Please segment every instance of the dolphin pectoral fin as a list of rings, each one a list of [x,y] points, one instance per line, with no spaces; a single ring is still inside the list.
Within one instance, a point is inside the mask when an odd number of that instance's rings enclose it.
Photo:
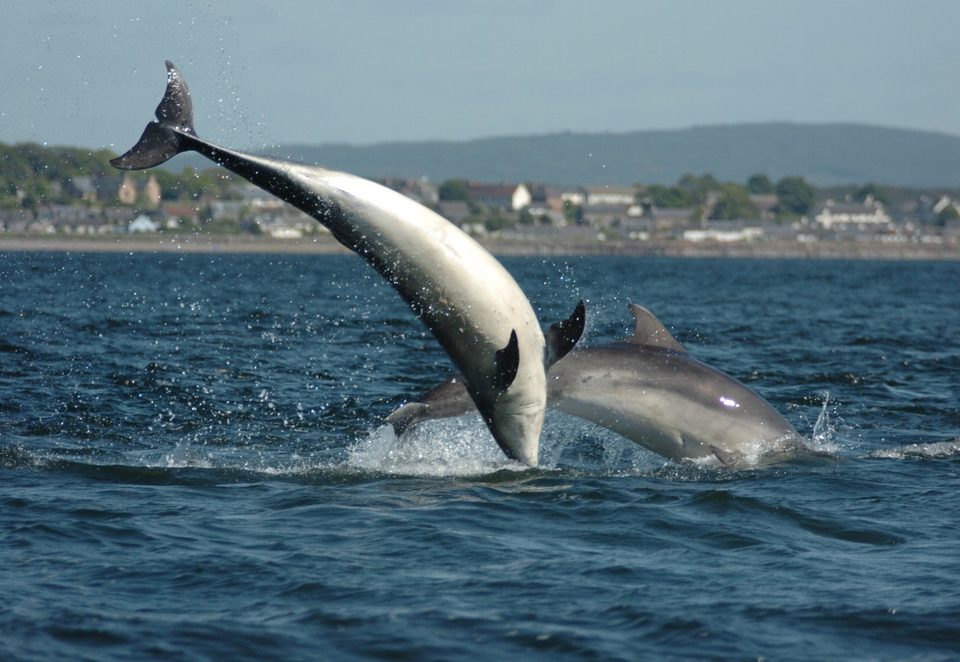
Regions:
[[[393,412],[386,418],[386,422],[390,423],[394,429],[394,433],[398,438],[408,429],[414,426],[427,416],[428,405],[418,402],[412,402],[402,406]]]
[[[519,352],[518,339],[516,331],[512,329],[510,338],[506,346],[496,352],[494,385],[499,394],[505,393],[515,379],[519,369]]]
[[[716,458],[726,467],[732,467],[736,466],[742,462],[743,456],[738,453],[726,451],[710,444],[709,448]]]
[[[623,342],[656,347],[682,352],[686,351],[682,345],[675,339],[661,322],[648,310],[640,305],[631,303],[629,308],[635,319],[635,327],[633,336],[624,339]]]
[[[393,425],[395,434],[399,436],[426,421],[460,416],[478,410],[468,392],[464,378],[458,374],[437,385],[419,396],[414,401],[402,406],[390,414],[384,421]]]
[[[569,353],[581,338],[585,327],[585,301],[580,300],[571,315],[565,320],[552,324],[545,335],[546,345],[545,364],[548,368]]]
[[[148,124],[138,142],[124,154],[110,161],[111,165],[120,169],[132,170],[149,168],[161,164],[189,147],[185,145],[182,134],[196,134],[193,125],[192,102],[185,82],[177,69],[171,62],[166,61],[168,75],[165,93],[155,112],[158,121],[153,121]]]

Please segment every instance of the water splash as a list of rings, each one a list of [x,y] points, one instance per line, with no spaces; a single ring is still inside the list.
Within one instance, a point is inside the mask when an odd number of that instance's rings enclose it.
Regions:
[[[505,471],[518,473],[531,471],[528,467],[505,457],[478,415],[472,414],[454,418],[430,420],[408,431],[398,439],[391,426],[383,426],[370,431],[349,448],[345,468],[356,470],[397,475],[445,477],[473,477]],[[548,412],[540,442],[540,463],[535,471],[597,476],[649,475],[671,462],[612,432],[560,412]]]
[[[840,446],[837,441],[837,430],[833,414],[837,413],[831,409],[830,393],[826,391],[822,393],[823,400],[820,412],[813,426],[808,446],[813,452],[833,455],[840,451]]]
[[[528,468],[521,463],[507,459],[484,427],[476,425],[468,418],[433,421],[419,426],[398,439],[390,425],[377,428],[348,448],[347,467],[359,470],[411,476],[474,476],[488,474],[503,470],[523,472]]]

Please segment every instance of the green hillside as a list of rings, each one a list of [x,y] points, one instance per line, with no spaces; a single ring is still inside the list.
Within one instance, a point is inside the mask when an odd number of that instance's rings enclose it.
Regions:
[[[599,134],[567,133],[532,136],[487,138],[467,141],[397,142],[361,146],[340,144],[281,146],[271,153],[373,177],[393,176],[417,178],[425,176],[434,181],[461,178],[489,181],[534,181],[561,185],[592,184],[674,183],[685,173],[709,173],[722,181],[744,182],[751,174],[762,173],[774,179],[797,174],[816,186],[869,182],[895,186],[928,187],[960,185],[960,137],[940,133],[849,124],[809,124],[769,123]]]

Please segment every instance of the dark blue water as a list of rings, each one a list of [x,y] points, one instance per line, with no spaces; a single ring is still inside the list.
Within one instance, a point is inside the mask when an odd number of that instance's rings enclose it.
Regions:
[[[877,659],[948,660],[960,653],[960,264],[689,260],[614,258],[505,259],[546,323],[565,317],[580,296],[589,300],[588,345],[627,335],[630,300],[652,309],[695,356],[756,388],[828,457],[741,472],[672,464],[603,429],[553,411],[547,417],[540,470],[527,470],[506,461],[476,418],[430,423],[401,444],[378,422],[395,407],[446,375],[447,359],[397,296],[356,257],[6,253],[0,261],[0,659],[260,659]]]

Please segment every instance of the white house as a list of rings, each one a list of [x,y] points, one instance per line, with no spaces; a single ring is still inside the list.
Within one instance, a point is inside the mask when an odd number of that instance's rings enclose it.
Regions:
[[[133,233],[150,233],[157,232],[159,225],[148,217],[141,214],[128,224],[128,232]]]
[[[470,182],[467,186],[467,194],[469,199],[490,208],[518,211],[530,205],[532,201],[532,194],[525,184],[485,184]]]
[[[882,204],[874,200],[871,195],[863,203],[843,201],[839,202],[829,199],[819,209],[814,220],[825,229],[831,229],[839,227],[865,229],[869,227],[878,228],[888,225],[893,221],[885,211]]]
[[[596,207],[611,206],[624,206],[629,207],[636,204],[636,189],[631,187],[603,186],[583,188],[583,204],[586,206]]]

